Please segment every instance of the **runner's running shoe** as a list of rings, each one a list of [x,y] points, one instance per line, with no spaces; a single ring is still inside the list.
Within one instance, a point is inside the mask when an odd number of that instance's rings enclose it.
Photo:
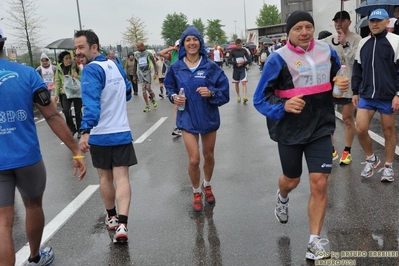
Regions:
[[[126,224],[122,224],[124,223],[118,225],[115,231],[114,239],[113,242],[116,243],[127,243],[128,241],[128,229],[126,228]]]
[[[324,246],[330,242],[326,239],[314,238],[314,239],[312,242],[308,244],[308,246],[306,254],[306,258],[312,260],[318,260],[325,259],[330,257],[329,252],[326,252],[323,246]]]
[[[192,205],[193,209],[195,212],[199,212],[202,211],[203,208],[202,193],[200,192],[196,193],[194,193],[193,196],[193,201]]]
[[[182,134],[181,130],[177,128],[176,127],[172,133],[172,135],[177,136],[181,136]]]
[[[162,99],[164,99],[164,95],[163,94],[159,94],[159,97]]]
[[[107,226],[108,230],[115,230],[118,226],[118,217],[117,215],[113,216],[110,216],[109,218],[108,213],[105,219],[105,223]]]
[[[374,169],[376,169],[380,167],[381,163],[380,159],[376,156],[374,161],[368,160],[366,158],[366,162],[362,162],[361,164],[366,164],[366,165],[362,171],[361,173],[361,177],[366,178],[368,178],[372,176],[374,172]]]
[[[151,100],[154,108],[156,108],[157,107],[157,103],[155,99],[153,99]]]
[[[237,103],[240,103],[241,101],[241,97],[239,95],[237,98]]]
[[[47,266],[51,265],[55,258],[54,252],[53,251],[51,247],[47,247],[42,250],[39,250],[40,259],[39,262],[35,263],[36,262],[29,262],[28,260],[27,266]]]
[[[382,177],[381,178],[381,182],[393,182],[394,180],[394,175],[393,166],[392,164],[388,166],[386,165],[377,172],[379,172],[383,171]]]
[[[333,161],[334,160],[338,159],[338,154],[336,150],[334,149],[333,153],[332,154]]]
[[[143,112],[149,112],[150,110],[150,106],[148,105],[144,108]]]
[[[288,201],[289,201],[288,199],[286,203],[282,203],[280,200],[279,195],[279,190],[277,190],[277,201],[275,209],[275,215],[277,219],[280,223],[284,224],[288,222],[288,216],[289,218],[288,211],[288,205],[289,207]]]
[[[352,160],[351,155],[349,152],[350,151],[344,151],[343,150],[342,155],[340,159],[340,164],[343,165],[348,165],[350,164]]]
[[[205,187],[203,183],[201,187],[203,192],[203,193],[205,197],[205,202],[209,204],[215,204],[215,198],[213,192],[212,194],[212,190],[211,186],[207,186]]]
[[[244,96],[243,101],[244,104],[248,102],[248,98],[246,96],[245,98]]]

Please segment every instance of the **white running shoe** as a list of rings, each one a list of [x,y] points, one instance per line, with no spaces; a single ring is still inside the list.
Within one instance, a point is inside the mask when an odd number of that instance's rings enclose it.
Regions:
[[[47,247],[42,250],[39,251],[40,257],[41,255],[39,262],[37,263],[33,262],[29,262],[25,265],[30,266],[48,266],[52,264],[55,258],[54,252],[53,251],[51,247]]]
[[[126,228],[126,224],[119,224],[117,228],[116,229],[113,242],[116,243],[127,243],[128,241],[128,229]]]
[[[110,216],[109,218],[108,213],[105,219],[105,223],[107,226],[108,230],[115,230],[118,226],[118,217],[117,215],[113,216]]]

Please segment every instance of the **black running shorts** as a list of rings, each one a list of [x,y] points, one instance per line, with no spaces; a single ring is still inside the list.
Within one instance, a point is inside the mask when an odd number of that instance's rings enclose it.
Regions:
[[[3,207],[11,206],[14,204],[15,192],[15,188],[17,187],[22,197],[33,199],[41,196],[44,192],[46,184],[46,171],[45,166],[43,160],[41,160],[34,164],[16,169],[0,171],[0,208]]]
[[[302,173],[302,157],[304,153],[309,173],[331,173],[332,163],[332,142],[330,136],[326,136],[307,144],[289,145],[278,144],[279,154],[283,172],[283,174],[289,178],[299,178]]]
[[[123,166],[129,166],[137,164],[137,160],[134,148],[132,143],[124,145],[112,146],[101,146],[90,144],[90,153],[92,158],[92,162],[94,167],[100,169],[108,170],[114,167]]]

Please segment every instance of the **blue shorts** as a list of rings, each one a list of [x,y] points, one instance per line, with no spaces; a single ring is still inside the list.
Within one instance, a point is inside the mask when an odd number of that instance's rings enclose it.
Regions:
[[[302,162],[303,154],[305,154],[305,158],[306,160],[309,173],[331,173],[332,165],[332,145],[331,136],[326,136],[306,144],[288,145],[284,145],[278,142],[278,147],[281,165],[282,166],[283,174],[289,178],[299,178],[302,173]]]
[[[392,101],[385,100],[381,100],[371,99],[360,98],[358,103],[358,107],[359,109],[363,109],[377,111],[381,114],[385,114],[389,115],[394,113],[394,111],[392,108]]]

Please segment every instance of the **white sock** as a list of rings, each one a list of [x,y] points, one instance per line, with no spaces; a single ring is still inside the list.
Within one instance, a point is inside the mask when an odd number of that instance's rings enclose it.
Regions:
[[[198,188],[193,188],[193,193],[202,193],[202,191],[200,187]]]
[[[312,241],[316,238],[319,238],[319,235],[310,235],[309,242],[309,243],[314,242]]]
[[[209,182],[205,180],[204,181],[203,185],[204,183],[204,187],[212,186],[211,185],[210,180]]]
[[[375,159],[375,154],[374,153],[371,155],[366,157],[366,160],[375,161],[376,157]]]
[[[289,199],[287,196],[287,198],[283,198],[280,193],[278,194],[279,200],[283,203],[287,203]]]
[[[392,166],[393,165],[392,161],[391,163],[385,162],[385,167],[388,168]]]

